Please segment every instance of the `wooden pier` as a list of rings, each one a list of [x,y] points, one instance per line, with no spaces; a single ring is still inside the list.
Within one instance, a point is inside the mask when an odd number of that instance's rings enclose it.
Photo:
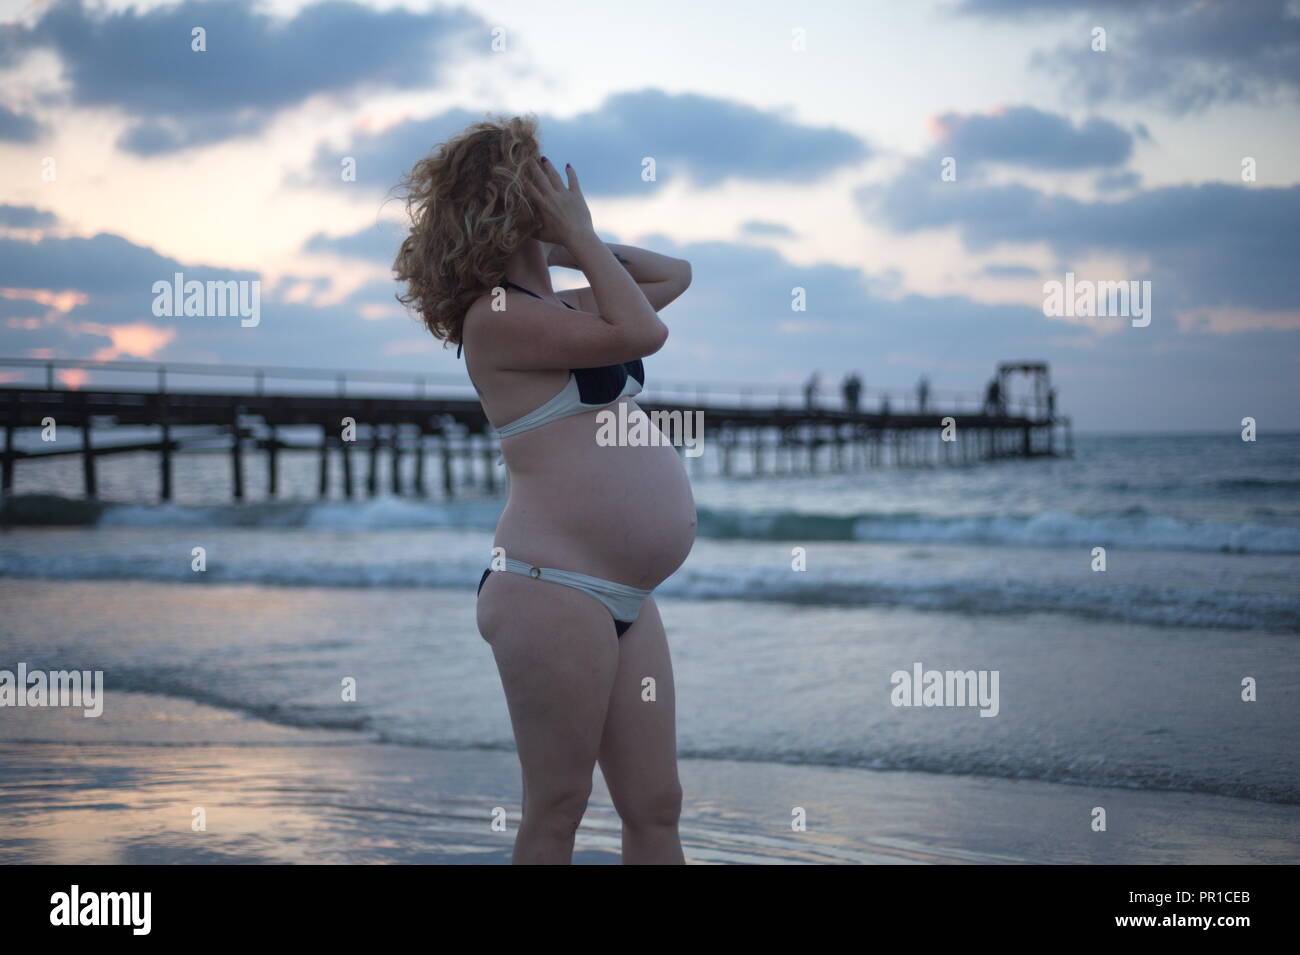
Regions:
[[[236,366],[0,359],[0,368],[23,368],[0,384],[0,418],[5,426],[0,481],[4,495],[13,492],[16,467],[59,456],[80,457],[85,497],[98,497],[97,461],[108,455],[154,453],[158,459],[158,498],[174,499],[173,465],[176,454],[217,451],[229,457],[231,495],[238,501],[249,497],[244,465],[251,453],[265,455],[265,496],[280,495],[281,454],[309,452],[317,457],[317,496],[329,497],[332,485],[346,498],[379,495],[382,469],[392,495],[452,497],[464,490],[499,493],[504,480],[495,435],[463,378]],[[967,393],[935,393],[934,403],[947,399],[946,411],[899,392],[867,392],[856,409],[789,400],[794,389],[767,385],[655,386],[638,403],[648,412],[704,412],[704,456],[688,459],[696,472],[709,467],[723,475],[810,474],[888,466],[920,467],[972,465],[997,459],[1068,455],[1073,451],[1069,418],[1056,415],[1045,366],[1040,363],[1004,363],[997,372],[1000,383],[1018,371],[1035,375],[1034,399],[995,403]],[[207,376],[234,382],[212,390],[169,387],[178,377]],[[111,388],[87,380],[110,372],[135,378],[135,383]],[[111,440],[116,428],[147,429],[151,438],[124,442]],[[18,448],[18,436],[51,430],[58,439]],[[271,393],[267,382],[312,381],[316,386]],[[44,379],[24,383],[14,377]]]

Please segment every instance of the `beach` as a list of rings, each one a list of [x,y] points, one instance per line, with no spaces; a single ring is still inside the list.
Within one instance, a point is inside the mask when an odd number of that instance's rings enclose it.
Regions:
[[[5,621],[5,651],[37,664],[54,656],[105,672],[103,714],[89,719],[74,707],[17,708],[0,711],[0,859],[7,863],[507,863],[520,806],[519,773],[489,652],[470,628],[472,605],[459,591],[353,590],[146,583],[0,580],[0,603],[19,610]],[[837,764],[828,744],[852,728],[821,727],[819,713],[866,709],[847,699],[823,699],[828,689],[780,679],[781,661],[751,643],[750,678],[768,690],[729,698],[753,701],[724,724],[710,727],[704,640],[714,642],[720,667],[745,639],[712,626],[730,604],[669,598],[663,613],[680,624],[674,642],[685,752],[705,753],[720,739],[730,748],[682,758],[684,844],[689,861],[704,864],[1146,864],[1293,863],[1300,860],[1300,806],[1205,793]],[[618,822],[598,771],[591,802],[578,837],[577,864],[617,864]],[[762,752],[738,726],[772,705],[787,709],[792,756]],[[1005,677],[1002,715],[989,721],[972,712],[899,710],[880,704],[895,719],[940,717],[937,737],[960,739],[1009,717]],[[346,632],[367,622],[377,637],[364,654],[365,668],[345,675]],[[340,674],[357,678],[358,703],[332,702]],[[1079,776],[1105,762],[1084,751],[1076,760]],[[1094,807],[1106,809],[1106,831],[1091,830]],[[205,811],[206,830],[191,831],[194,808]],[[806,818],[805,832],[791,827],[797,808]],[[412,717],[410,692],[429,719]],[[840,660],[841,666],[871,668],[867,660]],[[14,646],[17,630],[30,636],[26,646]],[[1043,708],[1044,732],[1058,732]],[[187,645],[183,665],[173,641]],[[506,829],[491,828],[504,810]]]
[[[22,724],[5,721],[6,739],[0,746],[0,863],[13,864],[507,864],[519,810],[518,766],[511,752],[443,750],[361,741],[337,732],[286,728],[183,701],[129,692],[114,703],[102,724],[64,710],[57,730],[43,714],[28,731],[64,736],[64,742],[15,742]],[[685,758],[680,768],[686,796],[681,833],[688,862],[702,864],[1204,864],[1297,862],[1300,808],[1189,793],[1159,793],[974,777]],[[619,825],[598,772],[591,802],[577,838],[575,864],[618,864]],[[1090,811],[1099,804],[1109,811],[1107,832],[1090,831]],[[806,809],[807,831],[791,831],[791,809]],[[192,831],[193,808],[204,809],[206,830]],[[492,831],[496,807],[506,810],[506,830]]]
[[[656,591],[673,658],[687,858],[696,863],[1294,863],[1300,860],[1300,763],[1293,757],[1299,716],[1300,512],[1294,507],[1300,438],[1288,438],[1264,456],[1227,457],[1223,438],[1083,438],[1078,459],[745,479],[695,478],[701,531],[687,563]],[[0,533],[0,670],[102,672],[103,714],[88,719],[75,707],[0,707],[0,851],[5,862],[507,862],[521,801],[513,737],[492,653],[476,631],[474,595],[502,498],[312,500],[310,455],[284,459],[285,499],[228,503],[220,478],[225,456],[183,457],[177,471],[203,477],[175,504],[153,500],[148,456],[106,458],[102,479],[117,495],[91,510],[45,498]],[[576,861],[618,862],[618,823],[598,774]],[[925,698],[928,675],[971,678],[971,698]],[[57,472],[19,471],[20,493],[61,489]],[[207,830],[190,830],[194,809],[205,810]]]

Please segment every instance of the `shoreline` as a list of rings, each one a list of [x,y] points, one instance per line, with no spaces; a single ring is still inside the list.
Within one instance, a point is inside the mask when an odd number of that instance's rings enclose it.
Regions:
[[[513,751],[455,750],[374,741],[354,732],[285,727],[200,704],[136,693],[130,706],[119,699],[113,725],[65,711],[43,730],[64,729],[61,742],[23,742],[22,728],[6,719],[0,753],[0,864],[300,864],[507,863],[519,812],[519,772]],[[681,829],[687,859],[696,864],[1294,864],[1300,861],[1300,807],[1212,795],[902,771],[683,758],[680,769],[686,796]],[[619,823],[598,770],[591,801],[578,835],[575,864],[618,864]],[[1098,805],[1107,811],[1107,832],[1093,832],[1090,821]],[[796,807],[806,812],[807,831],[794,832],[790,823]],[[190,828],[196,808],[204,811],[206,831]],[[504,809],[507,831],[493,831],[492,819]]]

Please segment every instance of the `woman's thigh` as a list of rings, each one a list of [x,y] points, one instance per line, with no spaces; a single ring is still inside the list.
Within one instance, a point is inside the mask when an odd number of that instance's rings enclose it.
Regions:
[[[564,586],[499,571],[488,576],[479,595],[477,612],[480,632],[492,648],[502,680],[523,771],[526,795],[536,800],[547,790],[560,791],[579,785],[589,785],[599,750],[619,657],[618,640],[608,610],[590,596]]]
[[[680,787],[677,769],[675,714],[675,692],[671,660],[662,621],[653,598],[647,598],[637,620],[620,639],[617,670],[613,680],[598,759],[616,807],[635,811],[639,800],[660,804]]]

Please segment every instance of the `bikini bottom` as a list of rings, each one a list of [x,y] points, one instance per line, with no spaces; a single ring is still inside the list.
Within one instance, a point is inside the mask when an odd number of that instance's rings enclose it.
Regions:
[[[534,566],[520,560],[506,558],[504,567],[505,571],[567,586],[589,595],[603,604],[611,614],[617,634],[621,637],[637,618],[644,601],[652,592],[595,577],[569,571]],[[479,592],[493,569],[489,567],[483,574],[478,587]]]

